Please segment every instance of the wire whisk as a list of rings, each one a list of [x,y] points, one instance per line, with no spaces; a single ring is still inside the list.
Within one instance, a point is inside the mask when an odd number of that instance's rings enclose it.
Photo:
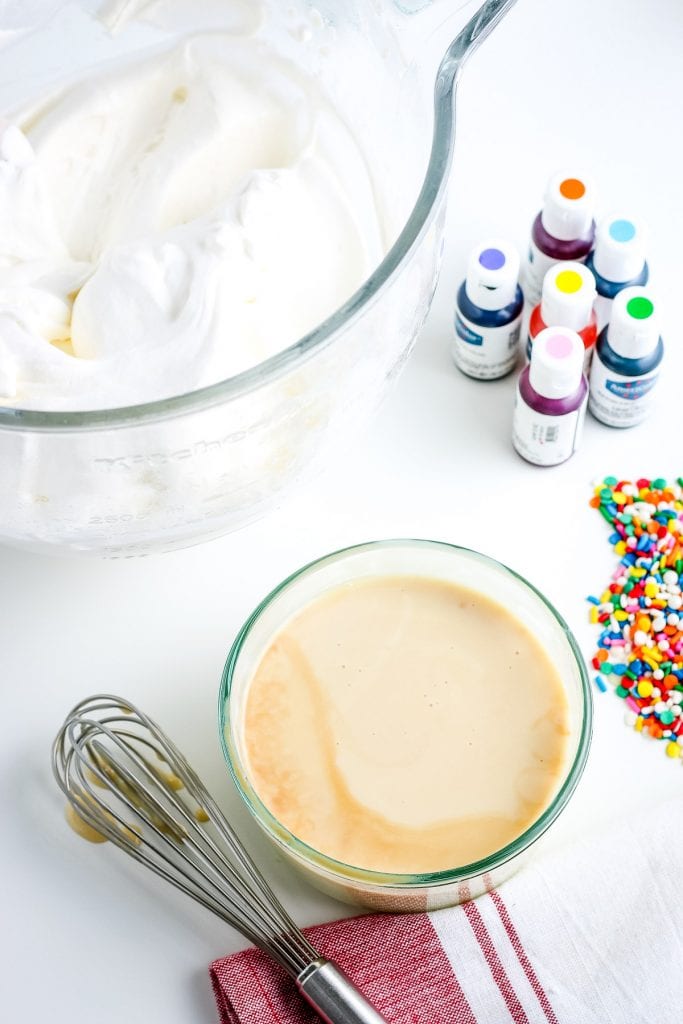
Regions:
[[[91,839],[106,839],[220,917],[268,955],[294,979],[302,995],[327,1024],[387,1024],[336,965],[319,954],[280,903],[209,792],[179,750],[154,721],[129,702],[117,696],[96,695],[79,702],[68,715],[53,745],[53,773],[70,806],[74,828]]]

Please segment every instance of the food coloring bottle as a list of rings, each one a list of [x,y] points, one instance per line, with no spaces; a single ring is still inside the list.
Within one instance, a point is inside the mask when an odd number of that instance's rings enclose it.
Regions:
[[[581,179],[558,172],[548,183],[543,208],[534,220],[523,282],[525,297],[532,306],[536,306],[540,300],[543,280],[547,272],[554,264],[564,261],[584,262],[593,246],[595,227],[593,216],[593,189],[586,179]]]
[[[506,375],[514,369],[518,356],[518,345],[524,299],[518,282],[520,263],[519,253],[511,243],[500,240],[492,240],[481,244],[470,254],[466,278],[458,290],[455,317],[455,336],[452,347],[452,356],[457,367],[468,376],[483,380],[492,380]]]
[[[664,350],[657,323],[654,304],[645,289],[640,287],[629,287],[619,292],[613,300],[610,322],[599,335],[591,369],[589,407],[595,417],[609,426],[626,427],[640,423],[649,412]]]
[[[647,285],[649,270],[645,257],[645,238],[643,230],[634,221],[614,213],[600,222],[596,231],[595,248],[587,260],[587,265],[594,274],[598,296],[595,306],[600,331],[608,323],[611,312],[612,302],[616,295],[626,287]]]
[[[578,447],[585,417],[588,387],[583,371],[584,345],[578,334],[571,329],[551,326],[541,331],[534,340],[530,364],[521,373],[518,383],[513,421],[513,445],[517,452],[528,462],[541,466],[553,466],[566,461]]]
[[[530,360],[533,340],[546,326],[560,326],[570,328],[578,333],[584,345],[584,373],[588,371],[598,333],[597,318],[593,308],[597,293],[593,274],[585,265],[575,262],[559,263],[550,268],[545,275],[541,300],[531,313],[526,350],[526,355]]]

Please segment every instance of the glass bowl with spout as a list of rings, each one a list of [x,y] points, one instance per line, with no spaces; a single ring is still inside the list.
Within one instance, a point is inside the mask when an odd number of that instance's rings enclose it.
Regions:
[[[428,311],[435,287],[442,248],[447,182],[453,148],[456,85],[464,62],[515,0],[488,0],[467,22],[462,1],[426,3],[354,0],[279,4],[263,0],[260,24],[268,45],[315,77],[357,137],[369,167],[387,227],[387,248],[381,263],[342,306],[295,344],[229,379],[165,399],[121,408],[61,412],[0,407],[0,463],[4,469],[0,498],[0,541],[34,551],[123,557],[186,546],[232,530],[264,514],[294,483],[335,461],[335,453],[363,433],[374,410],[405,363]],[[64,4],[32,2],[7,6],[9,44],[35,20],[43,20]],[[293,25],[307,25],[306,31],[292,31]]]

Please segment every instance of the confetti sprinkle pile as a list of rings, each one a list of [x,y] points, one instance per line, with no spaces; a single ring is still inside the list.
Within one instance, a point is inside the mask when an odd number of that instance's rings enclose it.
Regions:
[[[596,671],[595,683],[602,692],[607,689],[607,679],[615,686],[615,692],[626,704],[625,722],[643,734],[665,741],[665,753],[672,758],[683,758],[683,476],[671,485],[663,478],[623,481],[609,475],[596,488],[590,503],[613,528],[609,540],[620,560],[608,587],[600,597],[589,597],[591,622],[600,624],[602,628],[592,665]]]

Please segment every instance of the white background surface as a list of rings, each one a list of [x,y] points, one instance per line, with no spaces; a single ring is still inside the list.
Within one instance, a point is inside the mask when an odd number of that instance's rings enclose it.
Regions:
[[[130,561],[53,560],[1,550],[3,593],[0,633],[2,705],[0,720],[1,905],[0,980],[4,1021],[208,1023],[216,1018],[206,971],[209,961],[244,944],[226,926],[145,874],[115,850],[83,844],[67,829],[49,765],[49,745],[69,706],[91,691],[122,692],[164,724],[215,793],[301,923],[331,919],[347,909],[310,890],[267,850],[231,788],[216,736],[216,697],[222,666],[237,629],[258,600],[285,575],[306,561],[350,542],[402,534],[438,538],[476,547],[508,563],[543,589],[573,627],[588,658],[596,633],[587,623],[585,594],[600,590],[614,565],[604,522],[587,505],[591,481],[597,477],[683,474],[680,401],[681,206],[680,202],[683,6],[674,0],[576,0],[572,4],[522,0],[466,71],[458,102],[459,125],[443,273],[431,317],[407,369],[361,444],[305,491],[300,491],[266,520],[232,536],[184,552]],[[492,233],[513,237],[523,247],[548,174],[565,163],[596,176],[602,210],[618,204],[650,225],[653,282],[665,308],[665,337],[669,353],[654,419],[625,434],[588,421],[582,449],[567,465],[546,471],[522,463],[509,446],[514,378],[482,385],[460,377],[448,358],[453,296],[469,245]],[[612,694],[596,695],[595,741],[588,769],[574,800],[553,832],[554,843],[680,792],[683,766],[622,725],[623,706]]]

